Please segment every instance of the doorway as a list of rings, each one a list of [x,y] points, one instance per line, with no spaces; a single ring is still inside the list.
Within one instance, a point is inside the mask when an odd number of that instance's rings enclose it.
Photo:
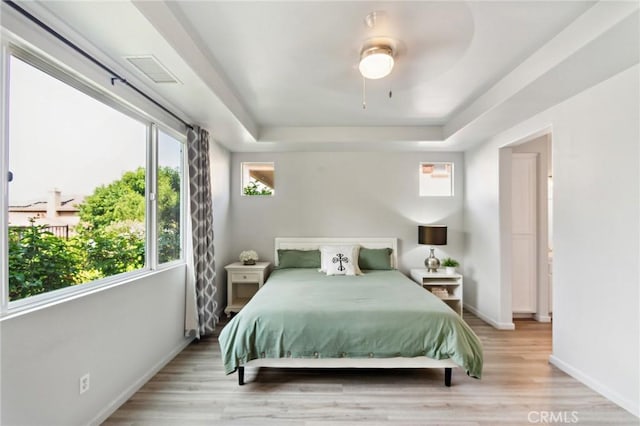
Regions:
[[[504,194],[508,207],[504,211],[509,217],[503,219],[503,232],[506,232],[510,255],[502,258],[507,264],[504,269],[509,275],[511,292],[510,296],[512,319],[531,318],[541,322],[550,322],[552,315],[552,222],[552,168],[551,133],[545,133],[515,143],[505,148],[503,154],[508,163],[507,172],[501,173],[501,177],[509,180],[508,190]]]

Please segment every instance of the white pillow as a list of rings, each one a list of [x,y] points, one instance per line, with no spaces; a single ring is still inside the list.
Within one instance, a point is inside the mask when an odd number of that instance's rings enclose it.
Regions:
[[[329,251],[333,251],[336,249],[342,250],[347,253],[351,253],[353,252],[352,256],[355,260],[359,258],[360,245],[329,245],[320,247],[321,257],[321,266],[319,272],[326,273],[328,268],[332,262],[333,255],[328,253]],[[363,275],[359,267],[358,262],[355,262],[355,269],[356,275]]]
[[[320,272],[326,273],[329,262],[329,256],[327,252],[327,250],[333,250],[334,246],[322,246],[319,248],[321,255],[321,263],[319,271]]]
[[[348,250],[343,250],[339,249],[327,250],[327,253],[329,262],[326,271],[326,275],[348,275],[352,276],[356,275],[354,263],[358,260],[353,256],[354,250],[346,251]]]
[[[361,275],[362,273],[358,266],[358,262],[359,246],[323,246],[321,249],[321,267],[320,271],[324,272],[328,275]]]

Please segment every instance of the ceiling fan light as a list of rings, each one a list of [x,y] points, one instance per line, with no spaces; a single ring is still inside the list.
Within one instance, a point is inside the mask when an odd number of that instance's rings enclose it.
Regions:
[[[380,79],[390,74],[393,68],[394,64],[393,52],[391,48],[384,46],[375,46],[364,50],[361,54],[361,57],[359,65],[359,69],[362,76],[368,79]]]

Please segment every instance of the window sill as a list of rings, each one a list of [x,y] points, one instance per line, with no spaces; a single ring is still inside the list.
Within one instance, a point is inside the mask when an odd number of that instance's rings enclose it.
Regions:
[[[185,261],[174,261],[170,263],[162,265],[156,270],[144,270],[128,273],[122,276],[108,278],[95,282],[69,287],[52,292],[53,294],[46,294],[35,296],[37,300],[24,299],[10,303],[6,310],[0,313],[0,322],[44,309],[101,292],[124,285],[130,284],[131,282],[156,275],[185,265]]]

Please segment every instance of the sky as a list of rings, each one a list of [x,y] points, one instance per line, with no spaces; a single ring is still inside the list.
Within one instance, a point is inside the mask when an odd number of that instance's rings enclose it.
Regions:
[[[9,169],[13,174],[13,180],[9,185],[9,206],[22,205],[34,200],[46,200],[48,192],[55,188],[59,189],[63,195],[90,195],[97,186],[110,183],[120,178],[124,172],[133,170],[145,165],[147,124],[136,120],[96,100],[12,56],[10,70]],[[171,137],[161,132],[159,140],[159,148],[162,165],[177,167],[179,162],[180,145]]]

